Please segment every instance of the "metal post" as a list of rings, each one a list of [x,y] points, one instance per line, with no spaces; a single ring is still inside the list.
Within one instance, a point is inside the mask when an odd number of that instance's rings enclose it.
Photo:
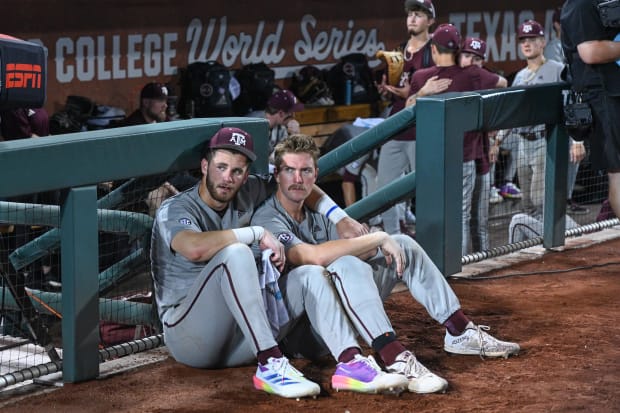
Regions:
[[[98,234],[97,211],[97,195],[95,186],[71,188],[61,208],[61,250],[63,315],[62,324],[63,348],[63,380],[70,383],[94,379],[99,375],[98,336],[99,315],[98,300]]]

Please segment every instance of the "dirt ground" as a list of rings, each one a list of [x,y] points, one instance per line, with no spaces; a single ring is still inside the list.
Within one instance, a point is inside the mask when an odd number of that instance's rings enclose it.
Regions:
[[[507,276],[490,280],[450,279],[467,314],[477,323],[492,326],[491,332],[501,338],[517,341],[522,345],[521,355],[507,359],[482,359],[477,356],[452,356],[442,351],[443,329],[431,320],[407,292],[393,294],[385,305],[399,337],[429,368],[445,377],[450,383],[447,393],[427,395],[405,393],[400,396],[366,395],[332,391],[328,384],[334,368],[334,362],[328,359],[315,364],[300,359],[293,362],[309,377],[322,385],[323,391],[318,399],[288,400],[254,390],[251,379],[255,366],[221,370],[201,370],[185,367],[170,359],[98,380],[79,384],[67,384],[57,390],[29,397],[3,406],[3,413],[36,411],[57,412],[248,412],[275,412],[301,411],[334,412],[611,412],[620,412],[620,325],[618,321],[620,302],[620,238],[589,247],[545,254],[541,259],[482,274],[486,277]]]

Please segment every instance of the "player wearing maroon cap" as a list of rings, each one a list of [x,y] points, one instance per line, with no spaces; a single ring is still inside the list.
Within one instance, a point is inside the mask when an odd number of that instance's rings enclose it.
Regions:
[[[475,159],[476,170],[474,187],[472,196],[470,228],[464,228],[464,240],[469,239],[469,234],[471,234],[472,251],[484,251],[490,248],[488,229],[489,203],[494,193],[501,202],[502,198],[495,187],[491,185],[494,170],[493,166],[497,158],[498,148],[490,144],[490,140],[494,139],[496,131],[483,132],[482,141],[483,152],[482,156]],[[467,37],[463,43],[459,55],[459,65],[463,67],[474,65],[482,68],[486,57],[486,41],[473,37]]]
[[[522,192],[522,205],[525,212],[530,215],[538,216],[542,214],[542,208],[544,197],[544,179],[546,144],[546,126],[542,124],[511,129],[513,133],[520,135],[519,143],[518,174]],[[516,74],[512,86],[523,86],[561,81],[561,75],[564,65],[556,61],[544,59],[543,52],[546,43],[544,29],[541,24],[533,20],[526,20],[518,26],[517,35],[521,52],[526,59],[527,65]],[[502,131],[497,138],[500,142],[509,131]]]
[[[519,154],[517,158],[519,180],[522,191],[522,206],[524,213],[515,214],[511,219],[509,230],[509,242],[518,242],[541,235],[544,227],[543,214],[545,191],[545,177],[547,138],[546,124],[512,128],[511,132],[519,134]],[[512,86],[524,86],[562,81],[562,72],[565,64],[555,61],[546,59],[542,53],[546,44],[544,28],[541,24],[533,20],[527,20],[519,25],[516,33],[522,55],[526,57],[526,66],[516,74]],[[565,225],[567,229],[578,227],[577,223],[567,216]],[[498,141],[502,139],[510,130],[498,133]]]
[[[243,130],[235,128],[221,128],[205,146],[200,165],[202,177],[200,182],[188,190],[166,200],[158,210],[154,222],[151,244],[152,273],[158,313],[163,325],[168,350],[177,361],[194,367],[215,368],[247,364],[258,358],[259,363],[254,380],[255,388],[286,397],[300,397],[316,395],[320,390],[319,386],[303,377],[282,354],[273,335],[263,302],[255,258],[248,245],[255,244],[262,250],[271,249],[270,261],[281,271],[285,262],[283,246],[263,227],[247,226],[255,209],[275,188],[267,180],[249,174],[250,162],[256,159],[252,136]],[[310,204],[335,223],[344,237],[366,233],[362,226],[350,218],[315,186]]]
[[[426,96],[432,93],[427,82],[431,80],[448,84],[446,92],[460,92],[505,87],[507,83],[506,79],[475,65],[462,67],[457,64],[457,57],[461,44],[461,38],[459,33],[453,25],[447,24],[441,24],[435,31],[431,40],[432,56],[436,66],[418,71],[414,74],[411,85],[410,96],[407,101],[407,105],[413,105],[418,97]],[[483,139],[482,132],[468,132],[464,135],[463,158],[463,234],[462,251],[464,255],[470,251],[470,236],[469,231],[472,207],[472,198],[476,174],[476,167],[475,160],[484,157]]]
[[[434,24],[436,15],[433,3],[429,0],[406,0],[404,3],[406,16],[406,25],[409,37],[399,48],[404,58],[404,68],[398,85],[388,85],[385,75],[381,83],[377,85],[379,91],[385,99],[391,99],[390,116],[402,110],[405,106],[405,101],[409,93],[411,77],[417,70],[434,65],[430,52],[429,31]],[[377,187],[382,187],[399,178],[404,171],[415,171],[415,135],[410,129],[395,136],[381,147],[377,169]],[[400,221],[405,216],[396,205],[380,214],[384,229],[389,234],[401,233]]]
[[[255,117],[264,118],[268,121],[270,130],[269,135],[269,144],[270,162],[272,161],[271,156],[275,145],[287,137],[291,134],[300,132],[300,127],[299,123],[295,118],[295,113],[303,110],[304,106],[290,90],[276,90],[267,101],[267,107],[263,110],[250,112],[246,117]]]

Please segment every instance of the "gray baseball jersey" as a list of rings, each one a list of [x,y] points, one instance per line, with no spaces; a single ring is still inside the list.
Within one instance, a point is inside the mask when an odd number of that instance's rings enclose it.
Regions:
[[[273,191],[273,183],[251,175],[222,215],[207,206],[198,194],[199,184],[165,201],[157,211],[152,233],[151,249],[152,274],[158,311],[163,324],[167,347],[176,360],[191,366],[204,368],[236,366],[252,362],[257,352],[276,345],[264,307],[255,258],[249,246],[238,243],[231,244],[218,252],[209,260],[204,262],[193,262],[172,250],[171,243],[176,234],[185,230],[200,232],[239,228],[247,225],[257,205]]]
[[[546,60],[535,72],[526,67],[522,69],[516,74],[512,84],[512,86],[524,86],[557,82],[561,81],[561,73],[564,68],[563,64],[553,60]],[[522,127],[523,128],[514,129],[513,131],[530,133],[544,130],[545,127],[542,123],[541,125]]]
[[[156,289],[158,305],[162,314],[169,307],[178,305],[183,299],[195,278],[208,262],[193,262],[174,252],[171,248],[171,241],[178,232],[185,230],[200,232],[239,228],[247,226],[255,209],[275,189],[275,183],[250,174],[247,182],[241,188],[233,201],[222,216],[208,207],[200,197],[198,190],[200,183],[181,193],[164,201],[158,211],[153,227],[151,248],[152,270]]]
[[[393,330],[383,307],[382,300],[387,298],[399,280],[393,266],[387,266],[384,256],[379,251],[376,256],[365,262],[353,256],[344,256],[327,265],[332,281],[341,299],[342,305],[357,331],[370,346],[373,339],[384,333]],[[409,236],[395,234],[394,238],[402,247],[406,257],[406,265],[402,279],[407,285],[413,297],[424,306],[434,319],[442,323],[460,308],[460,303],[443,276],[418,244]],[[304,220],[299,224],[289,215],[274,195],[262,204],[252,219],[252,224],[262,226],[273,233],[285,246],[287,250],[302,242],[312,244],[317,244],[339,238],[331,224],[320,215],[306,208]],[[298,267],[292,271],[298,271],[306,267],[317,267],[309,265]],[[314,300],[321,301],[321,297],[315,297]]]
[[[534,213],[542,210],[544,198],[544,179],[545,171],[546,139],[542,137],[536,140],[530,141],[522,137],[519,141],[519,153],[517,159],[519,181],[522,192],[522,206],[527,213]],[[561,75],[564,65],[554,60],[546,60],[535,72],[526,67],[520,70],[515,77],[512,86],[523,86],[556,82],[561,81]],[[542,133],[547,129],[543,123],[535,126],[528,126],[512,129],[519,133]]]

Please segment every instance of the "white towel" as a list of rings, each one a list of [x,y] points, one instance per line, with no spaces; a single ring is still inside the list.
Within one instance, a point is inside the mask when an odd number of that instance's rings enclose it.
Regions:
[[[280,274],[278,270],[273,264],[270,259],[273,250],[267,249],[262,252],[262,270],[259,274],[259,282],[262,292],[265,307],[272,331],[275,339],[278,335],[280,328],[289,321],[289,316],[280,290],[278,285],[278,281]]]
[[[355,121],[353,123],[354,126],[367,128],[371,128],[381,123],[386,119],[382,118],[365,118],[357,117]]]

